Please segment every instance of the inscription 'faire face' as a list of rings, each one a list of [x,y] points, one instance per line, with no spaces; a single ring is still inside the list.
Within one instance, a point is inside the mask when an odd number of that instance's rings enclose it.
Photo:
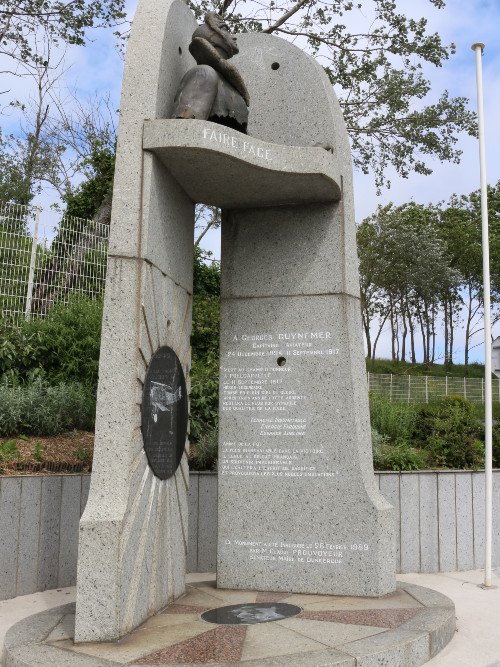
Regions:
[[[181,364],[175,352],[168,346],[159,348],[153,356],[147,369],[143,392],[142,409],[141,407],[142,423],[141,427],[145,451],[151,468],[154,474],[161,479],[167,479],[173,475],[179,466],[184,449],[187,429],[188,413],[187,393],[185,379]]]

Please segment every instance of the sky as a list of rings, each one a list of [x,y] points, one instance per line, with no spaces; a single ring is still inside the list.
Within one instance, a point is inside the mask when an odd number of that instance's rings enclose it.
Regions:
[[[424,74],[430,81],[432,86],[428,102],[435,101],[446,88],[452,96],[463,96],[469,98],[471,108],[476,109],[476,80],[475,57],[470,45],[478,41],[486,43],[482,60],[484,95],[487,177],[489,183],[494,184],[500,180],[500,124],[497,119],[500,105],[500,41],[497,36],[500,23],[500,0],[449,0],[444,8],[438,10],[427,0],[397,0],[398,10],[415,18],[426,17],[429,32],[438,32],[445,44],[456,43],[456,53],[439,68],[429,65],[424,65]],[[479,188],[479,171],[478,140],[465,136],[460,137],[458,145],[463,153],[460,165],[435,162],[429,163],[434,173],[430,176],[411,175],[406,179],[400,178],[391,168],[387,172],[392,187],[377,195],[373,176],[355,172],[354,181],[356,219],[359,222],[374,212],[377,206],[389,203],[401,204],[411,200],[424,204],[448,200],[453,193],[466,194]],[[85,47],[69,49],[66,58],[67,70],[65,85],[75,89],[81,97],[109,92],[114,106],[118,109],[123,68],[123,61],[115,47],[116,39],[109,31],[99,30],[92,35],[92,42]],[[220,258],[220,233],[215,231],[205,236],[203,246],[214,253],[215,258]],[[22,99],[28,89],[26,81],[13,80],[9,84],[9,95],[13,98]],[[3,132],[15,131],[18,121],[14,113],[0,119]],[[389,356],[389,339],[385,334],[380,341],[378,351],[381,356]],[[39,198],[43,206],[48,206],[58,198],[53,193],[45,192]],[[479,345],[472,350],[471,359],[483,360],[484,348]],[[127,4],[128,16],[132,16],[138,1],[130,0]],[[457,350],[463,349],[463,340],[457,339]],[[500,334],[500,324],[493,331],[494,336]],[[473,344],[481,342],[479,335]]]

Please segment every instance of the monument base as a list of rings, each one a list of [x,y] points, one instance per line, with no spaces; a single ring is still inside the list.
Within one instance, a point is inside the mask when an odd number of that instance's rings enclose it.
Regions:
[[[404,583],[393,593],[380,598],[353,598],[323,595],[303,595],[287,593],[263,593],[217,589],[213,580],[187,584],[185,595],[118,642],[110,643],[74,644],[74,604],[64,605],[24,619],[9,630],[5,638],[4,663],[6,667],[50,667],[63,664],[67,667],[110,667],[117,664],[141,665],[148,664],[176,665],[180,664],[221,665],[240,663],[248,666],[263,667],[274,665],[312,667],[325,664],[342,667],[366,664],[387,664],[393,667],[414,667],[425,664],[447,645],[455,634],[455,610],[453,602],[445,596],[430,589]],[[215,621],[206,621],[208,610],[217,610]],[[287,617],[286,609],[301,608]]]

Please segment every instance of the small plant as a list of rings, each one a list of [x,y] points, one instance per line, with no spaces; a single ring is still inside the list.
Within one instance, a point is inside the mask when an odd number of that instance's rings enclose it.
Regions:
[[[73,452],[73,455],[81,461],[84,462],[91,462],[92,458],[92,453],[90,450],[79,445],[77,449]]]
[[[34,447],[33,454],[33,459],[38,462],[42,462],[43,460],[43,449],[41,444],[38,440],[35,445]]]
[[[18,449],[17,444],[15,439],[4,441],[0,446],[0,472],[4,471],[6,465],[2,465],[12,463],[13,460],[20,460],[20,454]]]
[[[386,445],[382,450],[380,459],[381,465],[380,469],[386,470],[403,471],[421,470],[427,467],[427,459],[426,452],[412,447],[408,442],[402,441],[397,443]]]

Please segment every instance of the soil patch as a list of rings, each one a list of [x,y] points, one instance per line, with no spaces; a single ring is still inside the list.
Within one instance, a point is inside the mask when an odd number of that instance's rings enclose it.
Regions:
[[[86,473],[91,472],[94,443],[94,432],[74,430],[54,436],[21,436],[6,438],[0,438],[0,474],[8,475],[79,473]]]

